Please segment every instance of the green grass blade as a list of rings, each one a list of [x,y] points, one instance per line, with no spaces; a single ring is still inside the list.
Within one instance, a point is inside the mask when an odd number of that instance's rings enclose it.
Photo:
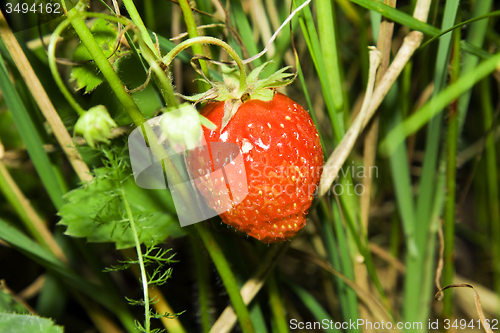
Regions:
[[[407,160],[407,153],[406,148],[403,144],[399,144],[399,146],[395,148],[393,153],[390,157],[391,172],[396,194],[398,208],[400,213],[405,236],[408,243],[408,250],[411,254],[411,256],[418,256],[418,252],[415,243],[415,211],[412,192],[412,187],[409,166]],[[394,127],[401,122],[401,116],[395,113],[393,117]],[[403,136],[403,133],[399,131],[399,135]]]
[[[243,332],[248,333],[255,332],[250,317],[248,309],[243,300],[236,280],[233,272],[230,267],[225,255],[221,250],[220,246],[206,226],[202,223],[196,223],[195,227],[212,259],[220,275],[228,294],[240,324],[240,326]]]
[[[406,13],[387,5],[382,2],[371,0],[350,0],[353,2],[363,7],[376,12],[387,18],[400,24],[408,27],[411,29],[420,31],[427,35],[434,36],[440,33],[440,30],[433,26],[421,21],[416,19],[412,16]]]
[[[145,0],[144,3],[144,13],[146,25],[152,30],[155,30],[156,24],[154,0]]]
[[[443,283],[445,286],[453,283],[453,278],[455,274],[454,254],[455,245],[456,191],[456,169],[457,167],[456,158],[458,139],[458,128],[457,105],[458,101],[454,100],[450,105],[448,109],[446,145],[447,164],[446,169],[446,198],[444,216],[444,256]],[[460,31],[454,29],[453,34],[453,55],[451,59],[450,83],[456,82],[460,74],[460,62],[461,58],[460,49],[461,40]],[[453,314],[453,299],[452,295],[448,295],[443,301],[443,316],[446,318],[452,318]],[[457,20],[461,20],[461,12],[458,12]]]
[[[407,272],[415,271],[421,254],[417,248],[415,240],[415,207],[407,152],[406,145],[400,143],[396,146],[392,145],[392,153],[389,158],[390,167],[392,178],[392,182],[395,190],[396,202],[404,233],[406,242],[406,268]],[[397,110],[391,114],[382,114],[383,123],[386,125],[387,131],[398,126],[402,120],[402,116],[399,110],[395,105],[394,99],[397,94],[394,87],[389,93],[384,108],[386,110]],[[405,274],[404,291],[404,316],[408,312],[409,315],[416,315],[416,311],[412,312],[408,311],[407,305],[408,300],[417,300],[420,295],[420,284],[414,281],[420,275],[412,275],[408,273]],[[403,137],[403,132],[399,130],[398,135]]]
[[[306,6],[302,10],[299,15],[299,21],[310,53],[321,83],[323,95],[332,124],[334,133],[335,140],[339,143],[344,133],[344,126],[342,114],[336,108],[333,98],[330,93],[332,91],[330,85],[325,66],[325,62],[322,53],[318,36],[310,8]],[[304,2],[300,0],[297,3],[298,6]]]
[[[372,31],[373,38],[375,46],[377,44],[378,40],[379,31],[382,18],[382,16],[379,12],[372,10],[370,10],[370,20]],[[383,3],[383,0],[376,0],[382,3]]]
[[[210,315],[209,306],[210,308],[209,299],[209,281],[208,266],[198,238],[196,237],[194,233],[190,233],[189,235],[191,243],[193,250],[193,257],[194,257],[196,273],[198,289],[198,294],[199,310],[201,317],[201,327],[203,333],[208,333],[213,323],[213,321]]]
[[[44,317],[48,317],[57,319],[61,318],[67,305],[68,299],[68,294],[67,289],[62,282],[54,273],[50,272],[46,274],[43,285],[38,296],[36,306],[36,313]]]
[[[446,179],[446,160],[444,152],[441,155],[438,167],[438,173],[436,183],[436,188],[434,196],[434,203],[430,220],[428,236],[423,262],[420,282],[421,286],[421,295],[420,304],[430,304],[434,299],[435,281],[436,267],[435,263],[436,257],[437,237],[437,233],[440,227],[440,220],[443,214],[443,210],[445,201]],[[428,306],[422,306],[419,310],[419,317],[428,319],[432,309]]]
[[[409,165],[408,162],[406,146],[400,142],[391,141],[391,154],[389,158],[393,183],[395,190],[397,204],[403,227],[404,234],[406,239],[408,252],[412,258],[419,256],[415,242],[415,210]],[[387,131],[395,132],[402,120],[401,111],[396,106],[396,100],[398,93],[398,87],[394,86],[389,92],[383,105],[385,110],[396,110],[391,114],[384,114],[385,122]],[[404,133],[400,130],[397,134],[401,140]]]
[[[390,146],[400,143],[405,137],[414,133],[424,126],[430,119],[445,108],[452,101],[473,87],[476,83],[495,71],[500,61],[500,53],[497,53],[489,59],[484,61],[473,71],[463,75],[459,80],[442,91],[438,96],[427,103],[420,109],[391,131],[386,137],[381,144],[381,149],[390,153],[389,142],[391,142]],[[404,130],[404,137],[395,131]]]
[[[329,314],[323,308],[320,304],[308,291],[297,285],[289,281],[284,281],[292,290],[309,310],[319,323],[327,322],[326,328],[324,327],[314,327],[314,331],[316,332],[320,329],[323,329],[324,332],[336,332],[340,333],[341,331],[335,328],[335,322]],[[293,330],[293,323],[291,320],[290,325]]]
[[[121,319],[123,324],[128,328],[135,327],[133,320],[120,299],[118,299],[111,293],[105,289],[98,286],[85,280],[79,275],[75,273],[68,267],[57,259],[53,254],[36,243],[21,232],[4,221],[0,219],[0,238],[34,261],[52,272],[72,286],[81,291],[117,315]]]
[[[231,1],[231,5],[233,17],[233,21],[236,25],[246,48],[249,54],[249,56],[253,56],[260,52],[254,40],[253,36],[253,32],[246,15],[242,7],[241,1]],[[252,62],[256,68],[263,63],[262,58],[259,58]],[[266,17],[262,19],[267,19]]]
[[[300,63],[298,60],[297,65],[297,69],[298,75],[304,94],[308,108],[308,112],[312,119],[316,127],[319,129],[319,124],[313,107],[305,80]],[[322,133],[318,129],[318,132],[320,139],[321,144],[323,148],[323,153],[325,161],[327,157],[325,149],[326,148],[323,137]]]
[[[500,15],[500,11],[495,11],[484,15],[482,15],[469,20],[464,21],[452,26],[453,27],[445,28],[443,27],[441,32],[437,35],[433,37],[420,46],[423,48],[433,41],[446,34],[465,25],[467,25],[479,20],[481,20]],[[445,9],[445,19],[446,17],[446,7]],[[449,2],[445,3],[448,5]],[[453,1],[452,4],[454,5]]]
[[[472,45],[481,48],[483,44],[488,26],[488,20],[482,20],[476,22],[471,25],[467,38],[467,42]],[[459,136],[462,131],[470,100],[472,91],[469,87],[459,99],[458,111],[459,117]],[[462,62],[462,67],[461,72],[463,76],[469,73],[474,72],[478,64],[479,60],[475,55],[469,53],[464,55]],[[493,2],[492,0],[484,0],[480,1],[476,1],[473,16],[478,17],[486,14],[489,12]]]
[[[333,2],[329,0],[316,0],[316,10],[318,26],[319,40],[324,61],[324,70],[328,73],[327,78],[331,89],[328,93],[332,95],[334,105],[337,112],[342,110],[344,102],[343,99],[342,82],[340,72],[339,60],[338,56],[336,34],[334,18],[334,9]]]
[[[38,174],[54,205],[57,209],[63,205],[63,191],[57,176],[54,172],[51,162],[43,147],[43,143],[37,134],[35,126],[9,77],[5,64],[0,56],[0,90],[1,90],[7,105],[10,110],[19,133],[34,164]]]
[[[267,285],[269,292],[269,301],[271,309],[273,316],[275,330],[272,332],[281,333],[289,333],[289,328],[284,306],[282,300],[280,296],[280,292],[275,273],[271,273],[267,281]]]
[[[488,197],[489,217],[491,229],[491,240],[492,248],[491,247],[494,275],[494,286],[498,296],[500,293],[500,204],[498,184],[498,176],[496,150],[495,144],[494,135],[491,131],[494,122],[493,115],[493,109],[491,93],[490,80],[486,79],[481,82],[481,93],[483,120],[484,128],[485,132],[489,133],[486,138],[485,156]]]
[[[226,254],[227,261],[231,264],[231,268],[239,288],[241,289],[248,280],[253,272],[254,267],[247,260],[249,259],[244,254],[239,247],[238,241],[235,239],[227,239],[223,237],[218,237],[217,238],[221,247],[222,252]],[[268,333],[265,320],[260,303],[256,301],[248,304],[250,318],[256,332]],[[260,253],[261,255],[265,253],[266,248],[262,246]],[[246,253],[247,256],[255,255],[253,252],[251,253]],[[256,263],[258,259],[253,257],[254,262]]]
[[[329,215],[330,222],[326,217],[321,220],[322,231],[321,232],[328,259],[335,270],[342,271],[342,265],[340,257],[341,251],[337,244],[331,223],[335,224],[334,217]],[[331,277],[333,282],[337,289],[338,296],[342,314],[344,319],[351,318],[351,313],[352,305],[348,296],[348,291],[349,287],[341,280],[332,275]],[[327,217],[329,214],[329,208],[326,199],[322,199],[320,203],[324,213]],[[336,218],[340,219],[337,213]],[[342,233],[341,237],[345,235]]]
[[[467,41],[462,41],[461,45],[462,51],[468,52],[469,53],[473,56],[479,57],[483,60],[488,59],[492,56],[491,54],[476,46],[466,42]]]
[[[343,274],[350,280],[355,280],[352,256],[348,243],[352,242],[348,237],[342,223],[339,208],[335,201],[332,205],[333,214],[334,216],[333,221],[337,238],[338,246],[342,267]],[[341,303],[342,310],[349,314],[343,317],[346,321],[350,319],[354,321],[359,318],[359,312],[356,292],[342,281],[343,289],[340,291],[345,293],[345,303]],[[359,332],[359,329],[353,329],[349,328],[347,332]],[[357,235],[353,235],[353,237],[357,237]]]
[[[430,242],[433,242],[434,234],[430,230],[432,219],[431,220],[432,208],[435,201],[434,196],[436,192],[435,173],[440,142],[440,138],[442,119],[442,114],[439,114],[430,121],[427,133],[425,154],[417,201],[416,221],[419,226],[416,231],[416,241],[419,252],[425,254]],[[408,317],[418,320],[423,320],[428,317],[429,310],[423,304],[428,298],[427,294],[420,292],[431,288],[413,278],[414,279],[408,280],[408,291],[413,296],[405,299],[405,309],[406,319],[410,320]],[[445,83],[447,74],[447,66],[450,56],[451,34],[443,36],[439,41],[438,51],[435,64],[434,79],[434,87],[433,95],[434,97],[438,95]],[[442,29],[445,30],[454,25],[459,4],[458,0],[446,1],[442,25]],[[427,278],[433,273],[423,269],[427,262],[426,256],[421,256],[414,262],[408,266],[408,276],[414,276],[419,273],[428,272],[425,281],[432,284],[432,279]],[[409,290],[415,288],[421,291],[418,293],[414,290]]]

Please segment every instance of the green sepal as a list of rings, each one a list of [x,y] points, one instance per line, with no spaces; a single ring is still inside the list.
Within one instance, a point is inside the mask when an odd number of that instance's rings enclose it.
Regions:
[[[244,95],[249,95],[251,99],[256,99],[266,101],[273,99],[275,89],[292,83],[297,74],[287,73],[283,73],[291,67],[289,66],[282,68],[265,79],[259,80],[258,77],[260,74],[272,61],[269,61],[255,68],[247,77],[245,89],[241,90],[239,86],[240,74],[238,69],[226,66],[221,66],[223,79],[223,82],[210,81],[203,79],[198,79],[209,84],[213,87],[205,92],[189,96],[179,95],[186,100],[196,103],[206,101],[216,101],[241,100]]]
[[[257,81],[255,85],[255,89],[257,90],[268,88],[277,88],[285,86],[292,83],[294,80],[296,75],[291,73],[283,73],[291,67],[289,66],[282,68],[265,79]]]
[[[199,117],[201,125],[211,130],[215,130],[217,129],[217,125],[215,124],[207,118],[200,114]]]
[[[252,71],[247,77],[247,81],[249,84],[253,84],[257,83],[260,73],[273,61],[269,61],[262,64],[253,70]]]
[[[259,90],[251,95],[251,99],[255,99],[263,101],[271,101],[274,97],[275,92],[271,89],[261,89],[263,90]]]
[[[225,101],[224,114],[220,131],[222,132],[225,127],[236,113],[241,105],[249,100],[256,100],[269,101],[273,99],[275,93],[275,89],[291,84],[294,80],[297,74],[285,73],[291,66],[282,68],[265,79],[259,80],[258,78],[260,74],[271,61],[269,61],[255,68],[246,78],[246,85],[244,89],[240,89],[240,73],[238,68],[225,66],[221,66],[223,79],[223,82],[210,82],[204,79],[199,80],[210,84],[212,88],[203,93],[187,96],[179,95],[188,101],[196,103],[200,102],[217,101]]]
[[[197,103],[205,101],[216,100],[217,96],[212,89],[209,90],[203,93],[195,94],[190,96],[182,95],[184,94],[177,93],[175,94],[181,97],[185,100],[195,103]]]

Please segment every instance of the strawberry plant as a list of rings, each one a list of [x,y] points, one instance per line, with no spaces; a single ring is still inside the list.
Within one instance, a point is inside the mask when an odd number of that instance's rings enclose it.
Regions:
[[[493,1],[363,0],[209,1],[109,0],[3,1],[0,25],[0,332],[279,332],[467,331],[498,330],[500,282],[500,211],[498,185],[499,4]]]

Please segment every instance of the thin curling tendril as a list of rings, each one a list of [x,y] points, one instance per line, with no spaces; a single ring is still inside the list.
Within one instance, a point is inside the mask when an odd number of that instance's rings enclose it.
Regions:
[[[234,49],[222,40],[213,37],[205,36],[191,38],[179,44],[170,51],[167,55],[162,58],[163,63],[167,66],[169,66],[175,57],[182,51],[196,44],[207,44],[216,45],[222,47],[234,60],[240,71],[240,90],[244,89],[246,82],[246,73],[243,62]]]

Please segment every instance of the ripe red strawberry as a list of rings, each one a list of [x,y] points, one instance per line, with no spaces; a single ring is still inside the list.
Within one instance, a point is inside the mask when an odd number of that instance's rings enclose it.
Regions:
[[[248,190],[248,194],[243,201],[220,214],[223,222],[265,243],[284,241],[295,236],[299,230],[305,226],[307,212],[320,179],[323,162],[323,153],[317,131],[308,113],[300,106],[284,95],[277,92],[271,101],[249,100],[242,104],[221,132],[225,109],[225,102],[209,103],[201,109],[201,114],[218,126],[216,130],[203,129],[207,144],[219,142],[232,142],[237,144],[243,154]],[[236,179],[235,175],[227,174],[228,184],[212,175],[200,178],[196,184],[210,207],[215,208],[222,203],[212,194],[225,192],[229,189],[234,201],[239,202],[238,192],[244,184],[232,184],[230,179]],[[210,171],[216,171],[218,162],[214,161],[221,152],[215,153],[212,147]],[[202,165],[192,157],[191,172],[195,173],[202,166],[205,170],[207,165]],[[237,172],[230,170],[226,169],[226,173]]]
[[[208,92],[185,98],[191,101],[209,101],[202,109],[200,113],[218,127],[214,130],[203,128],[206,147],[189,152],[187,159],[189,172],[208,206],[216,211],[225,223],[265,243],[272,243],[287,240],[293,237],[305,226],[307,213],[321,177],[323,162],[323,153],[318,133],[308,113],[299,105],[284,95],[275,92],[275,88],[292,83],[294,74],[285,73],[287,68],[282,68],[262,81],[257,78],[267,63],[258,67],[247,76],[240,76],[240,70],[223,68],[223,82],[208,82],[213,86]],[[242,171],[243,164],[246,176]],[[244,71],[240,63],[241,72]]]

